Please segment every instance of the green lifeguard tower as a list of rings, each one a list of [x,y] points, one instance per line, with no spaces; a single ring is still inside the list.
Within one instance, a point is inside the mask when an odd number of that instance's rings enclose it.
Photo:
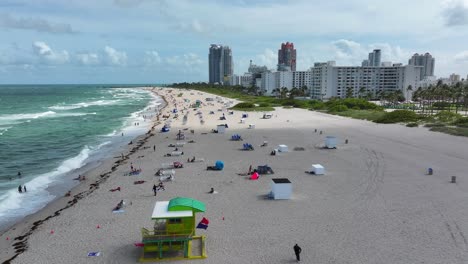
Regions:
[[[153,262],[163,260],[196,259],[206,258],[205,242],[206,236],[196,236],[195,232],[196,228],[196,219],[195,214],[199,212],[205,212],[205,204],[195,199],[183,197],[179,197],[166,201],[160,201],[156,202],[152,215],[152,220],[155,220],[153,231],[142,227],[142,243],[143,251],[139,261],[142,262]]]

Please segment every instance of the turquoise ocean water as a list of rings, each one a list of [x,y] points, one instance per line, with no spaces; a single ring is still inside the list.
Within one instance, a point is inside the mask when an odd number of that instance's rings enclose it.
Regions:
[[[147,90],[140,88],[126,88],[85,85],[38,85],[14,86],[2,85],[0,89],[0,230],[29,214],[36,212],[58,196],[78,183],[73,178],[99,164],[103,159],[108,158],[135,137],[146,132],[150,125],[149,117],[154,116],[156,109],[161,103],[160,98],[154,96]],[[28,192],[18,193],[18,185],[25,185]]]

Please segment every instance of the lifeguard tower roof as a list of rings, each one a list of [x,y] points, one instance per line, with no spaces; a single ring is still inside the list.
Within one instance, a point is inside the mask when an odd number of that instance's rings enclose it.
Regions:
[[[169,201],[157,201],[155,205],[152,215],[152,220],[158,219],[177,218],[192,217],[194,213],[190,210],[182,211],[169,211],[168,209]]]
[[[197,200],[189,198],[183,197],[172,198],[170,201],[160,201],[156,202],[152,215],[152,219],[160,219],[175,218],[192,217],[195,212],[205,212],[206,210],[205,204]]]

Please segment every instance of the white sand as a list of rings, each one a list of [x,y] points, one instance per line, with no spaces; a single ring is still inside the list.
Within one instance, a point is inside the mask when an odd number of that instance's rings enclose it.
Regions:
[[[208,230],[197,229],[197,233],[207,235],[207,259],[194,261],[199,263],[295,263],[293,245],[297,243],[302,246],[302,263],[467,263],[468,236],[468,179],[465,174],[468,164],[468,139],[432,132],[424,128],[409,128],[399,125],[383,125],[297,109],[276,109],[272,119],[260,119],[262,113],[250,113],[245,124],[239,124],[241,112],[230,115],[226,112],[227,121],[217,121],[223,113],[215,111],[221,107],[215,101],[215,106],[202,106],[205,125],[200,125],[199,118],[192,109],[187,124],[182,126],[182,115],[172,122],[171,133],[157,133],[145,145],[151,148],[141,149],[120,167],[95,191],[59,215],[43,223],[28,239],[28,249],[11,263],[136,263],[142,250],[132,244],[141,240],[140,227],[152,227],[151,214],[156,200],[168,200],[177,196],[191,197],[206,203],[207,213],[198,214],[197,218],[207,217],[210,221]],[[153,197],[152,186],[159,179],[153,175],[163,162],[184,161],[184,168],[176,170],[175,181],[166,184],[166,190],[158,193],[157,198]],[[292,200],[266,200],[265,196],[270,190],[270,182],[272,177],[287,177],[294,186]],[[183,146],[183,157],[162,157],[172,151],[167,145],[174,143],[177,130],[185,128],[194,129],[196,134],[184,133],[197,142]],[[15,254],[10,241],[5,241],[6,236],[20,235],[31,226],[24,222],[0,237],[0,261],[6,260]],[[254,166],[268,164],[276,171],[274,175],[263,176],[256,182],[236,174],[247,171],[250,164]],[[327,134],[339,137],[338,150],[320,149]],[[303,173],[316,163],[323,164],[327,175],[317,176]],[[221,122],[230,124],[226,134],[200,134],[209,131]],[[223,172],[206,171],[206,166],[219,159],[226,161]],[[273,147],[280,144],[288,144],[290,152],[272,156],[268,155]],[[130,162],[144,170],[140,176],[128,177],[122,176],[129,170]],[[216,96],[184,91],[184,98],[192,100]],[[125,213],[115,215],[110,211],[122,199],[126,201]],[[90,177],[109,170],[113,163],[109,162],[90,173]],[[41,212],[42,216],[50,215],[61,206],[60,201]],[[235,142],[229,140],[233,133],[240,133],[245,141]],[[255,151],[241,151],[242,143],[252,143]],[[186,159],[193,156],[206,159],[199,163],[186,163]],[[86,256],[88,251],[100,251],[102,256],[91,258]],[[434,168],[434,175],[425,175],[427,167]],[[449,183],[452,175],[457,175],[457,184]],[[146,184],[134,185],[134,180],[146,180]],[[122,187],[122,192],[108,192],[118,186]],[[293,151],[293,147],[304,147],[306,151]],[[218,194],[207,194],[212,186]],[[256,129],[247,129],[248,124],[255,124]],[[268,140],[269,147],[258,146]],[[175,97],[181,106],[182,97]],[[152,148],[153,144],[157,146],[156,153]],[[349,144],[344,144],[344,139],[349,139]]]

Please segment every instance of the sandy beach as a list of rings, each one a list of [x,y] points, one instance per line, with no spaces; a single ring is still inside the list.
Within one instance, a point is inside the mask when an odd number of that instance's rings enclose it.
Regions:
[[[271,119],[262,119],[263,113],[249,113],[244,123],[240,123],[242,112],[236,111],[231,115],[221,104],[236,101],[196,91],[169,89],[156,89],[159,95],[165,97],[169,104],[161,113],[171,117],[155,121],[154,130],[132,142],[123,159],[118,156],[86,174],[87,180],[71,191],[71,196],[58,199],[36,214],[30,216],[0,236],[0,263],[137,263],[142,249],[133,245],[141,241],[141,227],[152,227],[151,214],[156,201],[164,201],[179,196],[195,198],[206,204],[206,212],[197,215],[197,221],[206,216],[210,221],[208,230],[197,229],[197,233],[206,235],[207,259],[193,261],[199,263],[296,263],[293,247],[296,242],[302,247],[302,263],[468,263],[468,179],[466,175],[468,160],[468,142],[466,138],[431,132],[424,128],[410,128],[400,125],[384,125],[299,109],[276,108]],[[182,161],[185,167],[176,171],[174,181],[165,183],[165,190],[153,195],[152,186],[160,179],[154,175],[162,163]],[[267,200],[272,178],[287,178],[292,182],[293,192],[290,200]],[[254,167],[267,164],[271,166],[275,174],[262,176],[255,182],[237,174],[247,173],[250,164]],[[168,144],[174,144],[179,130],[183,131],[187,137],[185,141],[194,140],[180,149],[185,155],[178,157],[163,157],[175,149]],[[337,149],[322,149],[326,136],[336,136],[338,140]],[[312,164],[322,164],[326,171],[325,175],[308,174]],[[224,171],[207,171],[206,166],[213,165],[216,160],[225,161]],[[270,152],[280,144],[288,145],[289,151],[271,157]],[[229,124],[225,134],[211,133],[217,124]],[[125,202],[124,212],[116,214],[111,211],[121,199]],[[125,176],[130,170],[131,165],[142,170],[138,176]],[[171,119],[171,132],[160,133],[161,126]],[[203,106],[195,111],[187,105],[201,99]],[[252,151],[242,151],[242,143],[250,143],[256,148]],[[230,141],[231,134],[241,134],[243,141]],[[99,257],[87,257],[88,252],[101,251]],[[187,159],[194,157],[205,162],[187,163]],[[177,120],[171,112],[174,107],[180,111]],[[435,174],[427,175],[427,168],[433,168]],[[451,176],[457,176],[457,183],[451,183]],[[215,98],[214,102],[206,102],[207,97]],[[188,120],[184,121],[183,116],[188,110]],[[199,110],[205,122],[200,122]],[[265,141],[269,142],[267,146],[259,147]],[[250,124],[256,125],[254,129],[248,129]],[[218,120],[224,114],[227,120]],[[305,148],[296,152],[295,147]],[[108,191],[119,187],[120,191]],[[210,194],[210,188],[218,193]],[[135,185],[138,180],[146,182]]]

